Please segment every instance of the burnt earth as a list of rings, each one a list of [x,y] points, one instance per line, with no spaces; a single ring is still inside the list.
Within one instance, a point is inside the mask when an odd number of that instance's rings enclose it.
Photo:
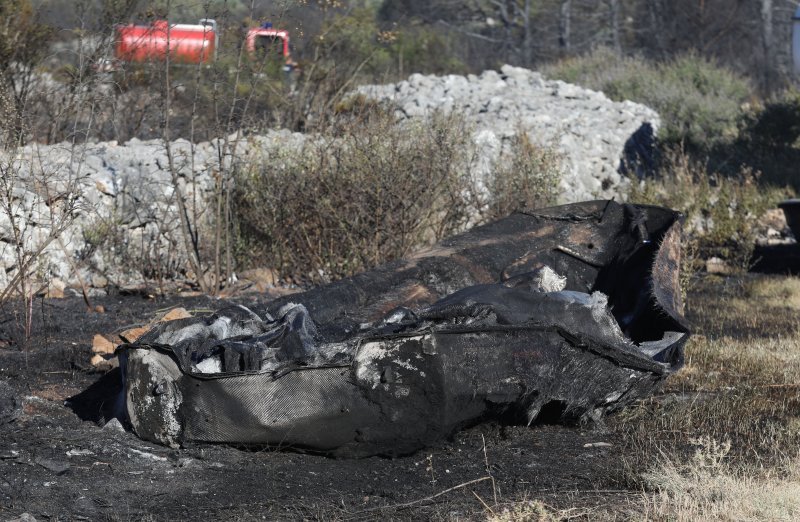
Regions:
[[[151,300],[136,296],[114,296],[95,300],[92,305],[102,305],[106,313],[88,313],[82,299],[35,300],[31,338],[24,342],[21,309],[11,306],[0,312],[0,519],[12,519],[26,512],[39,519],[80,520],[270,519],[485,518],[487,506],[522,499],[540,499],[555,507],[590,506],[632,501],[639,493],[625,490],[625,458],[614,433],[595,427],[571,427],[540,425],[529,428],[483,424],[462,432],[436,446],[405,458],[342,460],[281,450],[200,445],[174,450],[142,441],[115,421],[105,424],[113,406],[108,400],[118,385],[118,371],[98,374],[89,365],[91,341],[94,333],[113,333],[148,322],[161,309],[181,305],[191,311],[217,309],[224,303],[207,298],[171,298]],[[252,306],[257,298],[249,298],[241,303]],[[612,445],[585,446],[601,441]]]

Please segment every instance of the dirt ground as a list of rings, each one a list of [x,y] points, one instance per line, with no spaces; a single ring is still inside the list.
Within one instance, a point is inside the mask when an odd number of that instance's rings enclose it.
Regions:
[[[104,425],[102,415],[112,406],[105,401],[118,386],[119,372],[97,373],[89,365],[91,340],[94,333],[113,333],[148,322],[158,311],[180,305],[192,311],[214,310],[223,303],[204,297],[151,299],[118,295],[94,300],[106,313],[88,313],[82,299],[36,300],[32,338],[23,342],[20,314],[6,308],[0,322],[0,520],[12,520],[26,512],[37,520],[166,520],[189,519],[225,520],[324,519],[482,519],[505,502],[536,498],[554,509],[572,509],[577,516],[600,506],[619,512],[635,511],[642,494],[630,479],[630,461],[614,426],[535,426],[531,428],[485,424],[466,430],[430,449],[405,458],[342,460],[275,449],[260,450],[203,444],[176,450],[144,442],[114,421]],[[253,305],[256,297],[237,301]]]

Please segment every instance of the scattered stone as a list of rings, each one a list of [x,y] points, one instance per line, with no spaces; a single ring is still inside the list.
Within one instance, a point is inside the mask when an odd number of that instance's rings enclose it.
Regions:
[[[269,268],[255,268],[257,269],[245,270],[239,274],[239,279],[250,281],[254,283],[269,286],[274,286],[278,283],[280,278],[278,273],[276,270]]]
[[[593,443],[587,443],[582,446],[585,448],[600,448],[611,447],[614,445],[613,444],[605,442],[595,442]]]
[[[157,455],[153,453],[139,450],[130,447],[129,451],[134,455],[138,457],[143,459],[148,460],[155,462],[165,462],[169,459],[163,456]]]
[[[197,291],[182,291],[177,294],[181,297],[197,297],[205,295],[203,292]]]
[[[114,356],[108,355],[95,354],[90,358],[90,363],[96,370],[103,371],[108,371],[112,369],[117,368],[119,364],[118,358]]]
[[[105,288],[108,284],[108,279],[104,276],[100,274],[93,274],[91,281],[91,285],[96,288]]]
[[[138,327],[126,330],[120,334],[121,339],[125,342],[130,343],[135,342],[137,339],[150,330],[150,325],[145,325],[147,326]]]
[[[113,418],[103,426],[102,430],[107,431],[123,433],[126,431],[119,420],[117,418]]]
[[[49,298],[60,299],[65,297],[65,290],[67,286],[65,282],[57,278],[55,278],[49,283],[45,297]]]
[[[220,298],[229,298],[242,295],[255,293],[262,294],[271,294],[278,286],[280,279],[279,273],[275,270],[270,268],[258,268],[256,269],[246,270],[238,274],[238,280],[234,283],[225,287],[220,293]]]
[[[0,460],[6,460],[15,459],[19,457],[20,453],[18,450],[8,449],[6,450],[0,450]]]
[[[93,339],[92,352],[94,354],[90,360],[90,364],[99,370],[106,371],[120,366],[117,357],[111,357],[119,344],[111,341],[106,337],[100,334],[96,334]],[[126,330],[119,335],[120,341],[130,343],[134,342],[145,333],[149,331],[156,323],[163,322],[168,322],[181,319],[191,318],[192,316],[184,307],[178,307],[168,311],[162,316],[156,320],[151,322],[146,325]]]
[[[32,515],[26,512],[27,513],[23,513],[18,517],[13,519],[9,519],[8,522],[37,522],[37,519]]]
[[[192,314],[182,307],[178,307],[170,310],[163,316],[159,320],[159,322],[167,322],[176,320],[181,319],[191,318]]]
[[[169,311],[160,318],[145,325],[127,330],[120,334],[120,338],[125,342],[130,343],[134,342],[140,337],[146,333],[158,322],[168,322],[180,319],[191,318],[192,316],[185,308],[179,307]]]
[[[70,457],[81,456],[91,456],[96,454],[92,451],[87,449],[71,449],[66,452],[66,455]]]
[[[95,334],[92,344],[92,350],[93,355],[90,360],[91,365],[98,370],[107,371],[118,366],[118,361],[113,354],[118,345],[109,340],[104,336],[99,334]]]

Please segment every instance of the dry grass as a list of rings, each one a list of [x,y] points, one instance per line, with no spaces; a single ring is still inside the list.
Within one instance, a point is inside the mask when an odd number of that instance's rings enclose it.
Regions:
[[[625,465],[629,495],[586,511],[562,510],[574,501],[559,502],[559,510],[528,498],[496,512],[489,520],[562,520],[578,518],[585,520],[667,520],[671,521],[800,520],[800,322],[797,317],[800,306],[800,279],[789,277],[745,276],[725,279],[711,278],[701,279],[690,295],[690,319],[697,331],[686,347],[686,367],[667,381],[662,393],[609,419],[609,428],[618,435],[626,450]],[[581,499],[574,499],[575,505],[582,505]]]
[[[691,446],[691,441],[706,437],[716,440],[731,440],[733,447],[730,458],[740,463],[771,466],[793,452],[800,442],[800,325],[797,319],[797,307],[800,302],[800,285],[795,278],[761,278],[740,281],[704,282],[693,297],[690,317],[696,326],[696,333],[686,347],[686,367],[667,381],[663,395],[644,402],[615,419],[626,434],[628,442],[643,458],[666,451],[677,455]],[[645,463],[637,461],[636,468]]]
[[[745,289],[747,300],[743,304],[747,305],[748,300],[751,304],[755,300],[759,301],[768,306],[774,308],[787,308],[795,310],[800,310],[800,278],[794,277],[776,277],[774,278],[762,278],[750,281],[746,284]]]
[[[797,520],[800,516],[800,475],[797,461],[791,464],[788,471],[758,470],[747,468],[735,469],[725,463],[728,446],[707,439],[689,463],[682,465],[667,460],[654,470],[644,474],[644,480],[657,492],[644,497],[644,518],[651,520],[690,521],[704,520],[727,521],[760,520]]]
[[[632,456],[627,463],[631,486],[645,489],[643,506],[645,518],[660,520],[793,520],[800,516],[800,462],[797,449],[800,444],[800,332],[797,311],[800,306],[800,279],[787,277],[746,276],[742,278],[702,280],[691,297],[690,318],[695,325],[696,333],[686,347],[686,367],[667,381],[663,395],[643,402],[612,421],[622,433]]]

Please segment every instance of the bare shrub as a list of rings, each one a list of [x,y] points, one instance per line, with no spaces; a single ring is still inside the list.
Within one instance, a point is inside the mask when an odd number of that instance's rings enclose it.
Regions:
[[[30,336],[32,316],[32,302],[35,295],[47,288],[50,277],[50,268],[43,253],[61,240],[62,235],[71,225],[79,209],[79,183],[77,177],[43,167],[40,160],[33,154],[21,154],[14,150],[0,154],[0,254],[15,261],[14,266],[3,266],[5,279],[0,287],[0,309],[12,298],[19,297],[24,300],[24,332],[26,338]]]
[[[316,280],[341,277],[407,254],[413,248],[460,230],[468,218],[461,194],[464,154],[470,136],[462,119],[455,115],[436,114],[429,122],[413,122],[397,125],[390,113],[373,111],[368,116],[331,129],[330,134],[307,140],[301,151],[288,151],[279,146],[266,151],[261,164],[240,175],[235,196],[237,212],[245,234],[249,239],[249,255],[280,268],[281,273],[294,274]]]
[[[242,265],[254,258],[302,280],[323,281],[351,274],[403,256],[420,247],[471,226],[502,217],[515,210],[552,202],[560,177],[560,156],[548,148],[535,146],[524,134],[516,136],[495,163],[493,173],[478,174],[471,128],[458,113],[435,113],[427,120],[396,122],[391,109],[358,102],[340,106],[339,118],[322,133],[308,138],[300,151],[277,143],[267,148],[260,162],[239,174],[234,200],[243,243],[238,256]]]
[[[705,163],[692,158],[681,148],[668,150],[664,153],[656,177],[642,180],[632,180],[629,198],[632,202],[667,206],[681,211],[685,215],[686,251],[698,253],[695,261],[714,256],[727,260],[734,268],[745,270],[749,268],[759,229],[757,223],[767,209],[771,208],[781,197],[777,191],[763,188],[758,183],[759,174],[748,167],[742,167],[735,176],[726,176],[709,170]]]
[[[24,306],[24,331],[26,339],[30,334],[33,297],[45,291],[56,273],[70,272],[80,281],[72,240],[75,236],[72,226],[78,215],[90,212],[83,195],[85,176],[83,165],[85,148],[80,144],[94,133],[98,102],[96,77],[91,66],[101,46],[96,46],[90,51],[81,38],[75,56],[75,64],[64,64],[58,75],[44,70],[53,30],[39,23],[39,12],[27,1],[0,1],[0,12],[4,21],[0,30],[0,104],[2,148],[0,155],[0,254],[5,262],[13,258],[13,266],[3,266],[4,272],[0,278],[0,308],[13,298],[22,298]],[[40,133],[61,137],[65,142],[53,156],[60,156],[59,162],[44,156],[43,150],[34,144],[23,146],[28,139],[40,137]],[[44,98],[53,103],[45,116],[37,112]],[[127,0],[121,0],[119,6],[132,4]],[[117,3],[110,3],[106,7],[116,9]],[[58,94],[52,99],[46,98],[48,94]]]
[[[559,194],[559,183],[562,177],[561,165],[562,157],[554,148],[536,145],[525,131],[520,129],[511,139],[508,147],[501,155],[496,164],[493,175],[489,181],[488,219],[499,219],[515,211],[538,208],[554,204]]]

